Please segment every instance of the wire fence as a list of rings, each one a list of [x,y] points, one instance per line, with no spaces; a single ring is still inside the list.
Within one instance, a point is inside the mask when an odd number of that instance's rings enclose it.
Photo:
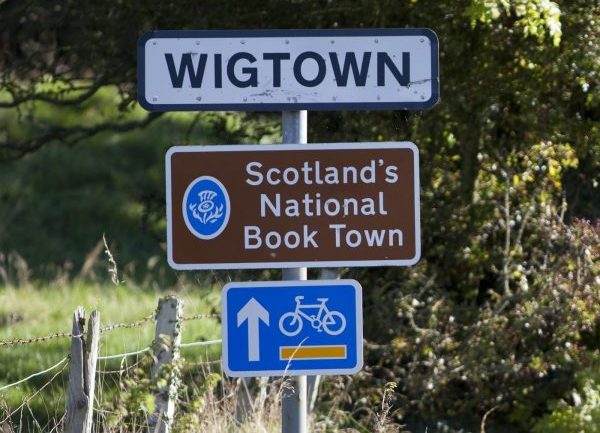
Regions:
[[[71,355],[67,355],[55,364],[49,367],[31,374],[14,382],[0,386],[0,393],[29,381],[34,378],[47,374],[62,367],[58,373],[54,375],[50,381],[46,383],[23,401],[21,406],[10,413],[6,419],[0,421],[0,426],[44,389],[62,373],[69,364]],[[57,332],[49,335],[24,338],[19,338],[0,340],[0,347],[21,346],[46,342],[58,339],[67,339],[82,338],[84,334],[74,334],[70,332]],[[140,365],[143,359],[139,360],[131,366],[123,367],[123,360],[130,357],[147,354],[152,351],[152,344],[138,350],[122,353],[98,356],[97,361],[105,361],[118,359],[122,360],[121,368],[117,370],[98,370],[96,374],[121,374]],[[123,322],[110,324],[100,328],[100,334],[105,334],[118,329],[133,329],[154,321],[156,317],[156,311],[140,319],[132,322]],[[212,339],[214,340],[197,341],[182,343],[178,347],[189,348],[221,344],[222,339]],[[180,318],[180,322],[209,319],[218,319],[222,316],[218,313],[203,313]],[[194,363],[194,365],[219,363],[220,359]]]
[[[26,345],[36,343],[44,342],[57,339],[64,338],[78,338],[83,335],[73,335],[72,333],[64,332],[58,332],[50,335],[34,337],[22,339],[23,338],[19,338],[4,340],[0,340],[0,347],[5,346]]]
[[[0,420],[0,427],[1,427],[23,408],[28,405],[31,400],[32,400],[52,383],[53,383],[56,378],[60,376],[67,367],[68,363],[63,362],[69,358],[67,357],[60,361],[61,362],[50,368],[42,372],[39,372],[13,384],[8,385],[3,388],[7,389],[10,387],[15,386],[33,377],[38,376],[46,372],[51,371],[59,366],[64,363],[61,369],[50,378],[44,385],[39,388],[32,394],[26,397],[21,404],[15,409],[7,414],[4,419]]]
[[[35,377],[40,376],[49,372],[59,367],[68,360],[68,356],[62,359],[57,363],[51,367],[41,371],[32,374],[28,376],[13,383],[6,385],[0,387],[0,392],[1,392],[10,388],[16,386],[29,380]]]

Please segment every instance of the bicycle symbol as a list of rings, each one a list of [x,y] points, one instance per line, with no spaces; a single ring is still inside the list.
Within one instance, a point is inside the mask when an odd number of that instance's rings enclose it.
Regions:
[[[324,331],[328,334],[333,336],[341,334],[345,330],[346,324],[346,319],[343,314],[338,311],[332,311],[327,308],[326,303],[329,298],[317,298],[318,304],[300,304],[305,296],[296,296],[295,299],[296,304],[295,309],[282,315],[279,321],[279,328],[282,333],[287,336],[294,336],[300,333],[303,327],[303,319],[309,321],[313,328],[320,332]],[[305,311],[307,309],[318,309],[317,314],[308,315]]]

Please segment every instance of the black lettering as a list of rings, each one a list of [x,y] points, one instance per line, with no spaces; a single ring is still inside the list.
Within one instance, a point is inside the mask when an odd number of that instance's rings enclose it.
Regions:
[[[391,71],[395,78],[401,86],[408,86],[410,83],[410,53],[406,52],[402,52],[402,74],[387,53],[383,52],[377,52],[377,86],[385,86],[385,66]]]
[[[290,59],[290,53],[263,53],[263,60],[273,60],[273,87],[281,87],[281,61]]]
[[[214,67],[215,71],[215,88],[222,88],[222,55],[220,54],[215,54],[214,57],[215,63]]]
[[[235,74],[235,67],[236,63],[240,60],[245,60],[251,63],[256,62],[256,58],[251,54],[246,52],[241,52],[233,55],[229,60],[227,66],[227,74],[230,81],[233,85],[240,88],[249,87],[257,87],[258,84],[257,79],[257,68],[252,68],[246,67],[242,68],[242,73],[249,75],[249,77],[245,80],[240,80]]]
[[[325,60],[318,53],[309,51],[301,54],[295,59],[293,70],[295,78],[300,84],[306,87],[314,87],[320,84],[324,80],[326,73],[326,67]],[[302,75],[302,63],[307,59],[312,59],[316,61],[318,69],[317,75],[314,79],[310,80],[305,79]]]
[[[356,86],[365,86],[368,73],[370,59],[372,54],[369,52],[364,53],[360,69],[359,69],[356,57],[354,52],[349,52],[345,53],[343,68],[340,68],[339,60],[336,52],[330,52],[329,54],[335,79],[338,86],[346,87],[349,76],[350,68],[352,72]]]
[[[176,68],[172,53],[165,53],[165,57],[167,64],[173,88],[182,88],[186,72],[188,73],[192,89],[201,87],[207,59],[207,54],[201,54],[199,57],[197,69],[195,72],[192,60],[192,53],[184,53],[181,58],[178,71]]]

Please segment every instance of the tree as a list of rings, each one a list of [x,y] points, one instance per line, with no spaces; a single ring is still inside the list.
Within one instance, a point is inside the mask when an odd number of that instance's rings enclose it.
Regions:
[[[60,0],[55,2],[0,0],[0,66],[3,72],[0,81],[0,159],[17,159],[48,145],[84,143],[87,138],[103,131],[123,131],[149,125],[161,116],[136,109],[136,40],[143,32],[154,29],[429,27],[439,35],[442,101],[428,112],[342,112],[310,117],[309,141],[412,140],[421,149],[423,261],[413,269],[347,270],[373,287],[365,299],[369,339],[386,344],[385,361],[371,360],[370,378],[394,378],[404,383],[400,390],[409,400],[419,398],[420,407],[439,415],[451,407],[456,414],[483,413],[496,403],[502,405],[504,414],[526,426],[544,402],[525,401],[519,393],[539,391],[559,399],[574,382],[573,370],[592,364],[597,319],[597,269],[586,257],[597,254],[597,225],[572,221],[577,217],[598,218],[597,188],[600,156],[600,5],[587,1],[516,0],[411,2],[338,0],[158,2],[151,1],[103,2]],[[272,132],[279,119],[272,117],[269,129],[256,129],[257,114],[217,116],[204,113],[199,117],[230,138],[255,141]],[[549,347],[556,342],[576,347],[567,354],[575,363],[557,361]],[[115,100],[105,111],[98,109],[101,89],[112,88]],[[555,306],[569,307],[569,292],[583,317],[573,317]],[[560,376],[560,386],[546,388],[551,364],[558,366],[551,375]],[[548,341],[528,334],[534,318]],[[449,397],[460,390],[466,397],[454,407]],[[571,331],[583,337],[573,342],[564,338]],[[501,396],[493,388],[504,384],[507,389]],[[389,311],[372,314],[383,305]],[[457,374],[466,368],[472,375]],[[503,367],[493,360],[505,360]]]

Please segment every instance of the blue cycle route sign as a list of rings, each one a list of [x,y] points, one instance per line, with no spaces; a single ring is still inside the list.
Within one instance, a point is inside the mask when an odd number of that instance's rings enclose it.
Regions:
[[[222,300],[223,328],[223,367],[227,375],[236,377],[352,374],[358,372],[363,365],[362,290],[360,284],[353,280],[317,280],[310,281],[253,282],[247,283],[236,282],[227,284],[223,289]]]

